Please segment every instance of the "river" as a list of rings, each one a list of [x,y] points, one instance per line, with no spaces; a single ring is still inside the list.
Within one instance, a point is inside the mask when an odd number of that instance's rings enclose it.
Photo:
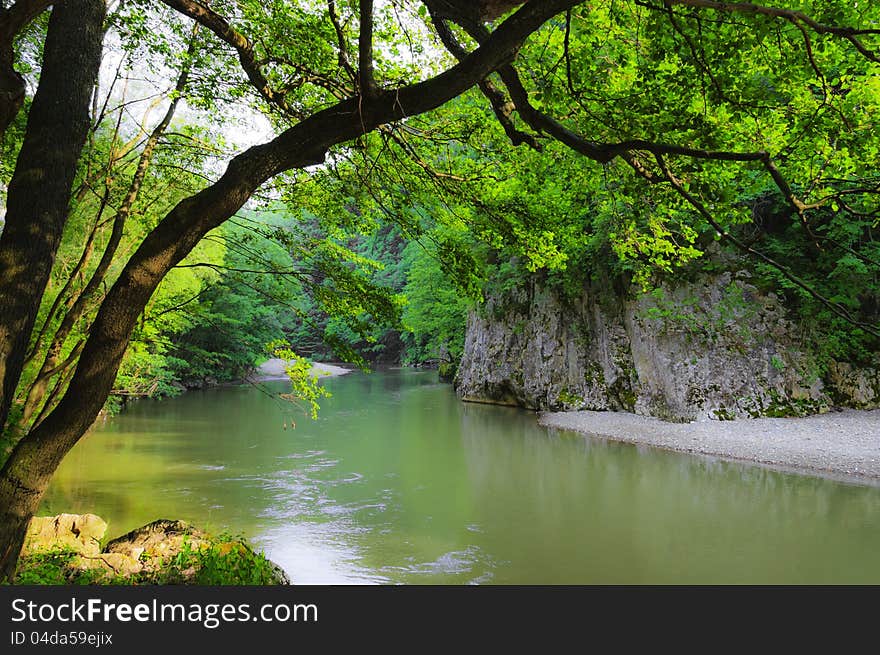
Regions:
[[[295,583],[538,584],[839,584],[880,583],[880,489],[606,441],[538,426],[533,411],[459,403],[449,385],[437,383],[436,372],[401,369],[367,375],[358,372],[324,381],[334,397],[324,401],[317,422],[266,391],[284,392],[284,382],[214,388],[160,401],[139,401],[94,428],[65,459],[47,493],[41,513],[93,512],[108,520],[111,538],[158,518],[181,518],[214,532],[226,531],[246,537],[286,570]]]

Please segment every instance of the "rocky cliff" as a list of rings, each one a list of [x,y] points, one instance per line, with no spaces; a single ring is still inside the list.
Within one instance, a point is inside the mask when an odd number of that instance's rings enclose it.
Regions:
[[[576,301],[562,300],[539,281],[489,304],[469,318],[464,354],[455,382],[457,392],[463,400],[518,405],[535,409],[560,410],[623,410],[673,421],[799,415],[823,412],[837,405],[870,409],[880,406],[880,359],[875,367],[856,367],[842,361],[820,368],[804,346],[807,340],[774,293],[761,294],[745,273],[725,273],[693,283],[661,288],[650,294],[632,293],[630,299],[621,299],[607,289],[588,287]]]

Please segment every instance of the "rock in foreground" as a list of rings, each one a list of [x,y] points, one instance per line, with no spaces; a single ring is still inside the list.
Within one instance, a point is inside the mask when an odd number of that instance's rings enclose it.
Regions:
[[[87,556],[95,556],[101,552],[101,543],[107,528],[107,523],[94,514],[60,514],[52,517],[34,517],[29,524],[22,555],[63,548]]]
[[[17,582],[24,584],[66,584],[70,583],[119,584],[233,584],[266,585],[290,584],[288,577],[280,568],[241,540],[225,537],[214,537],[182,521],[162,519],[147,524],[111,541],[101,551],[100,544],[107,527],[106,522],[92,514],[78,515],[62,514],[54,517],[36,517],[32,520],[21,556]]]

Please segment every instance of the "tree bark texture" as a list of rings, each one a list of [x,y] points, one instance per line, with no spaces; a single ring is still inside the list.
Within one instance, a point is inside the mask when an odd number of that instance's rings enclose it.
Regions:
[[[53,10],[46,38],[40,83],[29,112],[25,136],[8,189],[5,226],[0,239],[0,410],[0,428],[5,427],[15,390],[19,381],[31,331],[49,278],[69,210],[70,194],[79,158],[90,126],[89,105],[100,62],[105,8],[103,0],[66,0]]]

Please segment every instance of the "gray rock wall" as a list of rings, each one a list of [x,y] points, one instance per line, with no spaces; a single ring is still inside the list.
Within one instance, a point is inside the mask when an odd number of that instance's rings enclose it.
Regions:
[[[821,372],[797,341],[801,331],[787,319],[786,312],[774,294],[761,294],[748,280],[747,273],[724,273],[710,280],[635,296],[632,300],[619,300],[608,290],[589,288],[575,302],[564,302],[538,282],[506,298],[490,302],[484,310],[469,317],[464,356],[455,379],[456,391],[463,400],[518,405],[535,409],[562,410],[623,410],[673,421],[813,414],[825,411],[836,405],[867,408],[880,406],[880,368],[857,369],[846,363],[835,363],[829,371]]]

